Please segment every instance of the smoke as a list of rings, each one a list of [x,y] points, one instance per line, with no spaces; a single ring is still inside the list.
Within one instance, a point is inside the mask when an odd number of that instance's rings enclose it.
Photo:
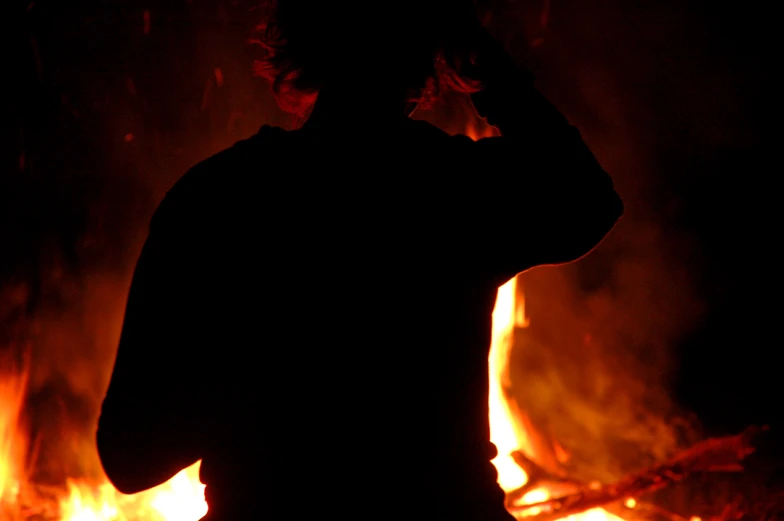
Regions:
[[[571,266],[538,268],[520,276],[531,327],[517,331],[511,365],[514,397],[535,428],[559,443],[571,457],[566,464],[575,478],[610,481],[667,457],[700,434],[700,423],[676,401],[675,388],[680,385],[679,350],[689,334],[702,325],[709,310],[702,271],[706,263],[697,231],[684,226],[694,184],[710,183],[712,159],[728,148],[745,146],[756,138],[748,92],[759,84],[738,48],[728,47],[721,31],[730,29],[717,11],[706,11],[696,3],[630,4],[617,0],[586,4],[569,0],[501,1],[487,3],[493,13],[489,25],[521,62],[527,64],[538,77],[537,85],[581,132],[602,165],[610,172],[626,205],[626,215],[604,243],[588,257]],[[525,229],[537,223],[520,223],[520,241],[525,241]]]
[[[610,250],[616,242],[622,244],[615,252],[596,251],[594,258],[570,267],[535,269],[521,276],[530,326],[516,332],[511,364],[514,397],[533,425],[549,438],[557,441],[570,456],[568,464],[571,474],[584,480],[611,481],[671,456],[674,450],[693,440],[695,425],[692,418],[671,399],[673,372],[677,361],[672,352],[682,334],[699,318],[703,307],[686,280],[678,277],[676,268],[656,256],[656,251],[664,245],[656,239],[656,232],[632,223],[623,223],[615,233],[618,237],[601,246]],[[632,228],[639,241],[635,245],[624,241],[624,228]]]

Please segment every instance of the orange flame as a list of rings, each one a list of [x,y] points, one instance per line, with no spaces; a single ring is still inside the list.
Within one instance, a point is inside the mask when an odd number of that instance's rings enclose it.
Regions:
[[[536,461],[538,454],[532,437],[533,433],[526,430],[529,426],[521,421],[523,417],[515,401],[508,398],[512,387],[509,369],[509,359],[514,342],[514,331],[530,326],[525,311],[525,301],[518,287],[518,279],[514,277],[499,288],[493,312],[491,343],[488,362],[489,368],[489,418],[491,438],[499,453],[492,461],[498,473],[498,482],[502,489],[508,493],[519,489],[528,483],[529,477],[514,461],[512,453],[519,450]],[[464,134],[474,140],[498,135],[495,129],[476,116],[468,122]],[[569,521],[625,521],[599,507],[580,514],[563,517]],[[522,505],[538,503],[550,499],[555,492],[543,487],[530,490],[515,504]],[[542,513],[538,506],[516,513],[520,519]]]
[[[498,456],[492,461],[498,472],[498,483],[506,493],[519,489],[528,482],[528,476],[514,461],[511,455],[514,451],[521,451],[533,459],[537,456],[529,434],[517,419],[521,417],[514,401],[508,399],[511,383],[508,363],[513,343],[513,334],[515,329],[528,327],[529,321],[525,313],[525,301],[518,289],[517,278],[513,278],[499,288],[493,314],[492,337],[489,358],[489,413],[491,440],[498,450]],[[578,515],[563,517],[569,521],[623,521],[622,519],[599,508],[595,508]],[[553,492],[545,487],[540,487],[527,492],[517,504],[521,505],[532,504],[544,501],[552,497]],[[533,507],[517,514],[519,518],[538,515],[541,511],[540,507]]]
[[[21,431],[20,426],[27,381],[27,372],[22,370],[21,374],[0,374],[0,506],[6,503],[15,502],[20,491],[20,487],[23,476],[21,471],[26,450],[26,438]]]
[[[39,515],[43,518],[65,521],[197,521],[207,513],[207,506],[204,496],[204,487],[199,480],[200,461],[180,472],[167,482],[150,490],[131,496],[120,494],[105,478],[98,483],[79,480],[68,480],[66,489],[56,492],[58,498],[53,506],[49,497],[53,490],[39,491],[37,484],[26,482],[27,433],[22,427],[22,416],[29,372],[17,370],[0,372],[0,521],[9,521]]]

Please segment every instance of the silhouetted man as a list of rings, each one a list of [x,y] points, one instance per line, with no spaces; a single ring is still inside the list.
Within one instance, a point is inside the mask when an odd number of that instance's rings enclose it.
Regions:
[[[286,521],[319,518],[396,520],[497,521],[510,519],[493,465],[487,414],[487,358],[496,288],[517,273],[537,265],[571,262],[600,243],[622,213],[622,204],[609,179],[573,127],[534,88],[531,76],[517,67],[468,12],[445,0],[402,0],[380,8],[376,2],[281,0],[271,10],[261,37],[266,52],[260,63],[283,106],[302,111],[316,100],[303,126],[291,131],[270,127],[197,165],[172,188],[156,212],[133,279],[116,364],[100,420],[97,443],[106,474],[119,490],[130,494],[158,485],[201,458],[210,519]],[[415,104],[449,85],[471,91],[476,110],[503,135],[474,142],[407,117]]]

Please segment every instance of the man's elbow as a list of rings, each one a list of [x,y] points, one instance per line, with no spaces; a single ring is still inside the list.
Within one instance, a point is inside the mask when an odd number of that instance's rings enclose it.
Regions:
[[[587,211],[588,218],[586,218],[576,226],[577,237],[575,241],[576,249],[574,257],[575,260],[579,259],[590,253],[600,245],[614,227],[623,214],[624,210],[624,205],[619,195],[613,190],[608,196],[607,201]]]
[[[624,204],[618,193],[613,189],[608,196],[608,200],[605,206],[598,210],[595,223],[596,227],[596,232],[598,236],[597,245],[613,229],[618,221],[622,216],[624,212]]]
[[[576,236],[574,241],[576,246],[575,259],[579,259],[594,250],[607,236],[624,213],[624,204],[617,192],[611,190],[605,201],[585,211],[583,219],[579,219],[575,227]]]
[[[127,422],[102,414],[100,418],[96,436],[97,450],[101,464],[107,477],[114,487],[121,493],[131,495],[150,489],[164,482],[169,476],[162,475],[154,469],[156,459],[152,453],[149,444],[149,437],[140,432],[132,433]]]
[[[138,475],[142,462],[135,458],[129,445],[123,438],[120,431],[107,425],[102,421],[97,431],[96,440],[98,453],[101,464],[108,479],[117,490],[124,494],[135,494],[148,489],[151,485],[140,482]]]
[[[157,486],[171,479],[176,473],[193,464],[201,458],[199,444],[185,436],[180,426],[173,427],[164,425],[160,422],[150,420],[137,411],[123,410],[101,415],[96,435],[96,441],[99,458],[107,478],[117,490],[124,494],[135,494]],[[137,418],[134,422],[125,421],[124,418]]]
[[[604,239],[614,227],[624,212],[624,204],[616,192],[613,190],[605,196],[605,200],[597,203],[595,199],[591,200],[590,206],[584,206],[576,203],[565,212],[569,217],[562,217],[559,221],[559,226],[551,231],[551,236],[543,242],[550,247],[542,247],[542,255],[537,265],[558,265],[574,262],[584,257],[594,250]]]

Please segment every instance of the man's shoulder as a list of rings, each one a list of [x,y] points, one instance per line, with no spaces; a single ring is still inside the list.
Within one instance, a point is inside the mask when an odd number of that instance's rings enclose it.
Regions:
[[[223,208],[231,204],[231,198],[245,191],[242,185],[252,180],[251,176],[259,174],[265,157],[264,150],[275,146],[273,142],[286,132],[282,128],[263,126],[259,132],[199,162],[183,174],[168,191],[153,216],[153,227],[163,222],[197,219],[215,213],[220,213]]]
[[[202,197],[217,196],[224,191],[224,187],[230,187],[239,182],[249,174],[259,174],[262,163],[269,160],[269,155],[266,151],[278,148],[276,144],[286,131],[278,127],[272,127],[264,125],[255,135],[237,142],[233,145],[201,161],[187,171],[173,186],[167,193],[165,199],[172,200],[190,199],[194,197]]]
[[[419,119],[411,119],[411,128],[419,135],[427,139],[451,143],[460,146],[466,146],[467,143],[471,143],[474,141],[463,133],[451,133],[436,125],[425,120]]]

